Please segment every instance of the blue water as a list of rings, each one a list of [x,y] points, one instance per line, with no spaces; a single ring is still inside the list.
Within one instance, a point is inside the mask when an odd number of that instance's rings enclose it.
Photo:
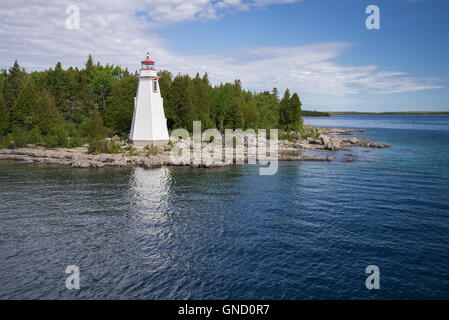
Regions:
[[[162,299],[410,299],[449,298],[449,116],[339,116],[328,118],[305,118],[306,122],[318,126],[354,128],[368,128],[370,132],[357,135],[393,145],[388,149],[355,148],[337,153],[334,162],[281,162],[277,176],[259,176],[257,167],[247,165],[216,169],[162,168],[153,170],[133,169],[73,169],[0,162],[0,299],[76,298]],[[65,268],[73,264],[80,267],[81,290],[67,290]],[[380,290],[367,290],[365,268],[373,264],[380,268]],[[340,161],[349,153],[357,158],[357,162],[345,163]]]

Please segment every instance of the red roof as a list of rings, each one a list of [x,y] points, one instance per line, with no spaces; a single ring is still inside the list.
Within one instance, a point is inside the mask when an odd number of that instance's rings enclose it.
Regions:
[[[146,59],[142,61],[142,64],[145,65],[154,65],[154,61],[150,60],[149,55],[149,53],[147,53],[147,55]]]

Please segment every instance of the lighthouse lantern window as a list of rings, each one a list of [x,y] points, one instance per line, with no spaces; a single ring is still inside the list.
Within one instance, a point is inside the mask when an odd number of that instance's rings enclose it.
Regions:
[[[153,79],[153,91],[156,92],[157,92],[157,79]]]
[[[142,61],[142,70],[153,70],[154,62],[155,61],[150,60],[149,55],[149,53],[147,53],[147,55],[146,59]]]

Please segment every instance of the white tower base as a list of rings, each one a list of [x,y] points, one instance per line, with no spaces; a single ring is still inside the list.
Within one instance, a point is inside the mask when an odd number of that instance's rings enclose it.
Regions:
[[[137,147],[142,147],[142,148],[146,146],[164,146],[168,144],[169,140],[168,139],[166,140],[146,140],[148,141],[140,140],[131,140],[131,143]]]

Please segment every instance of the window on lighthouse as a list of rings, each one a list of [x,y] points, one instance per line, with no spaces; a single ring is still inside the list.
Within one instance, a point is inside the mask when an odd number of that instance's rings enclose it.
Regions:
[[[156,92],[157,92],[157,80],[153,80],[153,91]]]

